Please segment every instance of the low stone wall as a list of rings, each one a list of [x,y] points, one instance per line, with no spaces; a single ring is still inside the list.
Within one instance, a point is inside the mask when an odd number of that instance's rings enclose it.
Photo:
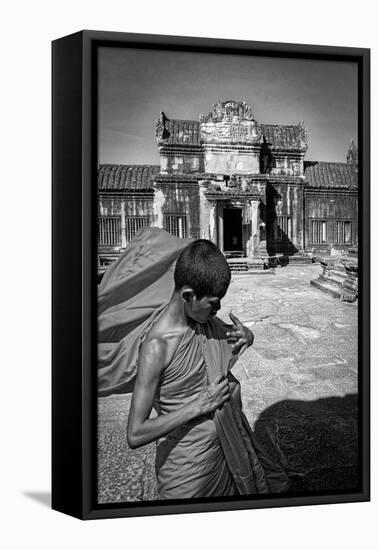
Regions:
[[[292,255],[283,255],[269,256],[267,261],[269,267],[283,267],[289,265],[303,265],[312,264],[313,260],[311,255],[304,253],[299,253]]]
[[[311,284],[320,290],[325,292],[343,301],[350,302],[355,302],[358,297],[358,258],[353,256],[347,256],[345,257],[332,257],[324,258],[316,257],[314,261],[319,261],[321,265],[322,271],[317,279],[311,280]]]

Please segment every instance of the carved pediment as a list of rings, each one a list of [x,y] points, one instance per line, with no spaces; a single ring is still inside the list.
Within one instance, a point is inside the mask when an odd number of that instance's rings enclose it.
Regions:
[[[206,116],[202,115],[200,118],[200,132],[201,138],[204,143],[256,143],[260,140],[261,134],[260,127],[254,119],[251,107],[242,101],[227,101],[223,102],[219,101],[214,104],[210,113]]]
[[[227,181],[225,180],[221,181],[211,180],[207,182],[204,180],[203,184],[207,198],[217,196],[222,199],[229,199],[232,197],[239,197],[245,201],[250,199],[253,194],[255,198],[260,196],[261,192],[256,182],[248,176],[234,175]]]
[[[250,106],[243,101],[228,100],[223,102],[219,101],[214,104],[209,114],[200,116],[200,122],[229,122],[252,121],[254,120],[253,114]]]

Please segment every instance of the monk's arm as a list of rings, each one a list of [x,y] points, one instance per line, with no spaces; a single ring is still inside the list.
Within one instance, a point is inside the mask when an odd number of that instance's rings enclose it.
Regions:
[[[229,397],[229,388],[227,380],[218,377],[214,382],[202,391],[191,401],[174,411],[150,419],[154,399],[158,386],[160,377],[167,363],[167,344],[163,339],[154,338],[143,347],[140,354],[136,380],[130,408],[127,435],[128,444],[133,449],[149,443],[165,435],[171,431],[198,416],[212,412]]]

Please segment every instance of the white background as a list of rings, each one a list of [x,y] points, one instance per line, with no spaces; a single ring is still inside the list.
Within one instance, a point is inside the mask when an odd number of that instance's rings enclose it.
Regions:
[[[230,1],[145,2],[64,0],[45,2],[35,0],[7,3],[2,7],[1,54],[1,180],[1,307],[2,333],[1,360],[1,476],[0,495],[3,548],[76,548],[86,545],[92,549],[137,548],[175,548],[192,549],[244,547],[272,549],[287,548],[296,549],[375,548],[378,542],[378,457],[377,448],[378,389],[375,384],[377,378],[373,361],[373,503],[365,503],[282,509],[82,522],[50,510],[46,504],[50,481],[50,122],[50,41],[81,29],[91,29],[166,34],[367,47],[372,48],[372,195],[373,213],[378,206],[376,151],[378,147],[377,103],[378,89],[378,32],[373,1],[319,1],[315,2],[274,0],[254,2]],[[378,264],[375,243],[378,225],[373,219],[373,284],[377,275]],[[377,291],[373,289],[373,322],[377,321]]]

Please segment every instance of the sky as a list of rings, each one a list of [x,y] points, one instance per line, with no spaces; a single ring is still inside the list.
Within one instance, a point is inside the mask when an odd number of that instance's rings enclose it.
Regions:
[[[308,149],[305,160],[345,162],[347,149],[352,138],[357,144],[358,120],[358,80],[357,65],[350,62],[323,61],[186,52],[173,52],[123,48],[103,47],[99,49],[99,99],[98,103],[99,137],[98,163],[137,164],[159,164],[159,155],[155,139],[155,125],[161,110],[170,118],[199,120],[200,114],[208,114],[216,100],[242,100],[251,106],[255,120],[259,123],[272,124],[296,124],[303,119],[308,132]]]

